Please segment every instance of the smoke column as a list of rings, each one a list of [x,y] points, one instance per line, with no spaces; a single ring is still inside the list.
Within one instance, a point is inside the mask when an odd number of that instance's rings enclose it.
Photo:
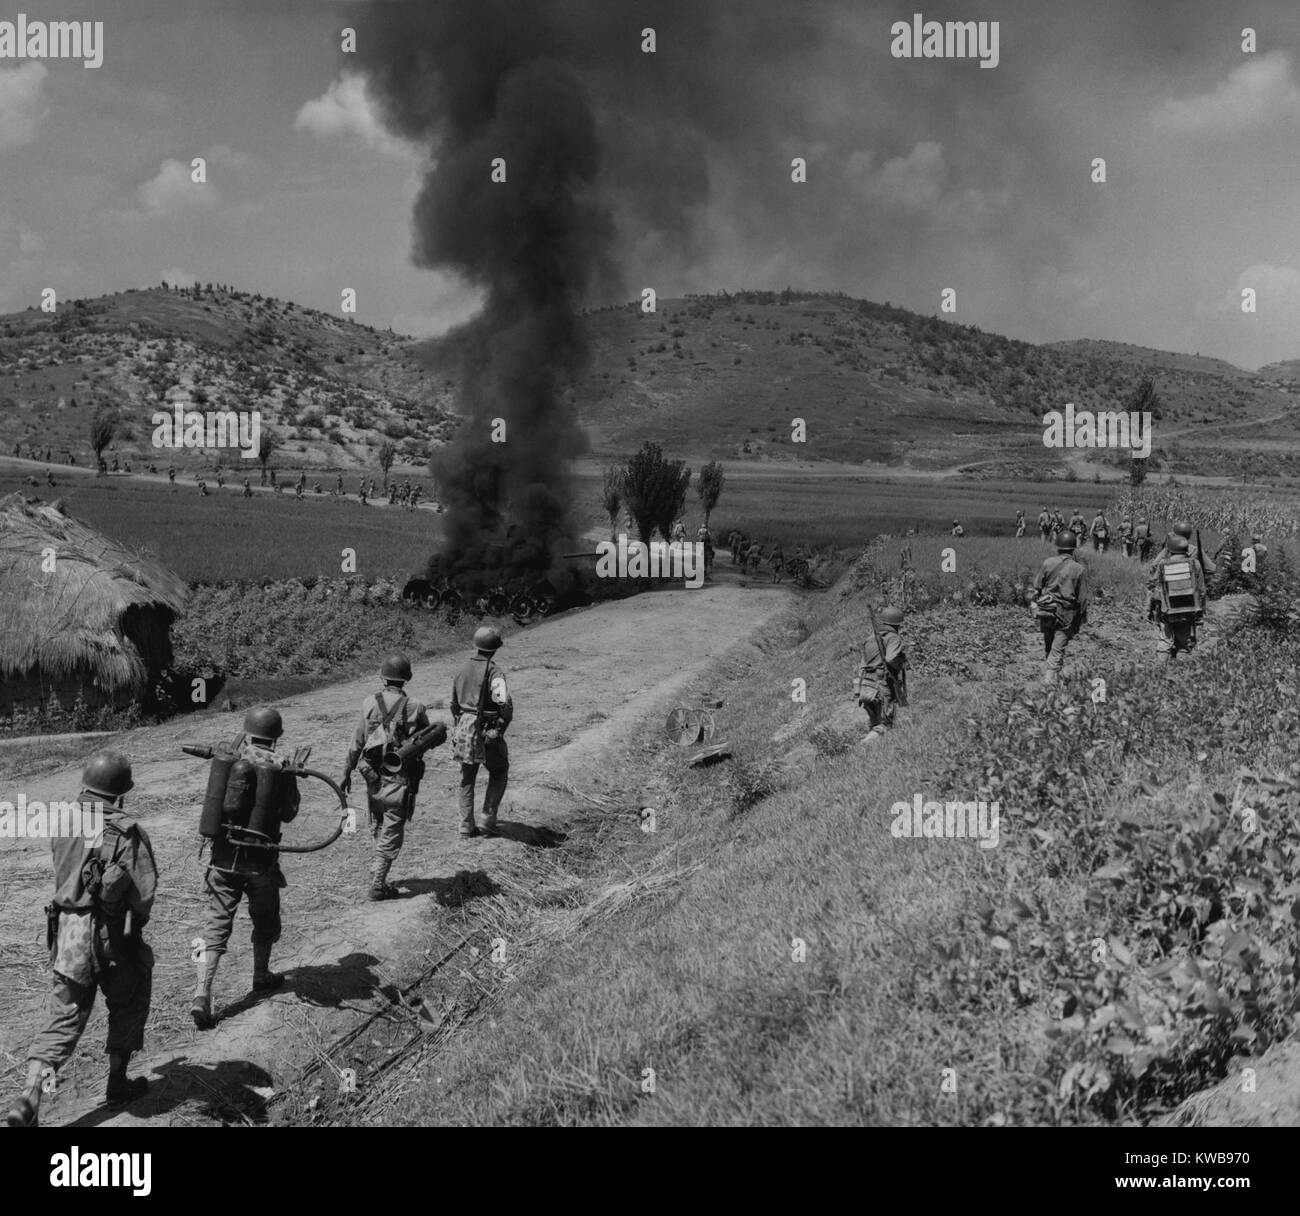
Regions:
[[[433,472],[447,511],[447,569],[475,580],[545,576],[563,545],[571,541],[569,462],[588,448],[564,389],[586,362],[579,315],[589,290],[607,270],[614,225],[594,190],[601,157],[592,103],[575,72],[546,53],[545,6],[455,1],[430,5],[368,7],[358,24],[371,89],[392,129],[429,147],[435,160],[421,187],[414,209],[414,261],[421,266],[452,271],[485,290],[485,308],[461,335],[461,430],[434,460]],[[492,181],[493,162],[504,160],[506,181]],[[493,442],[493,431],[504,423],[505,442]]]

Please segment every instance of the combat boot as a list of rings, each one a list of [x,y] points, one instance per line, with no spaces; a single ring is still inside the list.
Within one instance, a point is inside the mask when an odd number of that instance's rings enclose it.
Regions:
[[[253,946],[254,962],[253,992],[264,992],[276,990],[282,986],[285,978],[283,974],[271,972],[269,968],[272,943],[266,942],[255,942]]]
[[[370,887],[368,893],[369,901],[381,901],[395,898],[399,895],[398,888],[386,881],[392,862],[390,858],[376,856],[372,866]]]
[[[147,1079],[140,1077],[128,1079],[126,1072],[130,1057],[130,1053],[119,1054],[109,1053],[109,1071],[106,1088],[106,1102],[111,1108],[124,1106],[144,1095],[149,1087]]]
[[[209,953],[203,958],[199,981],[190,1009],[191,1016],[197,1029],[208,1030],[215,1026],[216,1021],[212,1014],[211,999],[212,989],[221,954]]]

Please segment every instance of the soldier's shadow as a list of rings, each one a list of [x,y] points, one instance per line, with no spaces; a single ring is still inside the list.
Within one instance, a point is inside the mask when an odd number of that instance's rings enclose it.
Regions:
[[[280,993],[291,992],[306,1004],[327,1007],[337,1007],[349,1000],[368,998],[385,983],[373,968],[380,960],[372,954],[356,951],[331,964],[301,966],[285,972],[285,983],[279,990],[261,993],[250,992],[236,1001],[222,1006],[217,1012],[218,1023],[235,1016]]]
[[[536,826],[518,822],[499,820],[496,829],[496,836],[535,848],[555,848],[562,844],[566,838],[566,834],[545,826]]]
[[[460,870],[450,878],[413,879],[400,881],[396,884],[402,891],[414,896],[431,893],[440,905],[449,908],[459,908],[475,899],[499,893],[500,889],[483,870],[474,871]]]
[[[226,1060],[213,1065],[190,1063],[185,1056],[178,1056],[152,1068],[148,1093],[126,1107],[115,1110],[102,1106],[65,1126],[69,1128],[95,1127],[125,1111],[138,1118],[150,1118],[167,1113],[193,1101],[199,1101],[202,1115],[226,1123],[267,1123],[266,1099],[257,1089],[270,1090],[274,1084],[272,1077],[263,1068],[248,1061]]]

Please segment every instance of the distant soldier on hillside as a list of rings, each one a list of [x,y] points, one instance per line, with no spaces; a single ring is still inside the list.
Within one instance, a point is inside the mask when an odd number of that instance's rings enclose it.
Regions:
[[[764,550],[758,542],[751,542],[746,554],[746,570],[752,576],[756,576],[764,556]]]
[[[112,472],[119,472],[119,458],[115,455],[112,462],[111,469]]]
[[[316,495],[319,495],[323,493],[322,483],[317,479],[313,484],[313,490]]]
[[[964,529],[959,519],[954,519],[951,534],[954,537],[959,538],[964,536]]]
[[[306,488],[307,482],[305,471],[301,471],[296,484],[296,490],[300,499]]]
[[[1078,541],[1075,532],[1063,530],[1056,535],[1057,555],[1045,560],[1034,580],[1033,608],[1044,640],[1045,652],[1044,683],[1054,685],[1062,669],[1067,646],[1086,620],[1087,596],[1085,585],[1086,568],[1074,556]]]
[[[1161,555],[1152,566],[1148,580],[1149,605],[1148,618],[1159,626],[1162,635],[1157,650],[1169,661],[1174,661],[1180,652],[1189,652],[1196,646],[1196,627],[1203,615],[1206,593],[1205,583],[1200,563],[1191,555],[1187,539],[1179,535],[1171,535]]]
[[[56,481],[50,469],[46,467],[45,474],[47,485],[53,489],[56,485]]]
[[[1026,527],[1024,512],[1023,510],[1018,510],[1016,516],[1016,524],[1015,537],[1018,541],[1022,539],[1025,533]]]
[[[242,483],[243,485],[242,497],[247,498],[252,498],[251,485],[250,477],[245,476]]]
[[[1052,532],[1052,516],[1046,505],[1043,505],[1037,518],[1037,522],[1040,533],[1041,540],[1045,542],[1051,538]]]
[[[197,484],[200,497],[204,497],[208,496],[207,483],[201,477]]]
[[[703,546],[704,570],[706,576],[711,572],[714,560],[714,547],[712,534],[706,525],[701,525],[697,531],[696,542]]]
[[[1068,530],[1075,535],[1077,543],[1081,544],[1088,531],[1088,526],[1080,508],[1076,507],[1069,521]]]
[[[345,492],[343,477],[340,472],[337,477],[336,496],[343,496]]]
[[[45,452],[45,459],[48,463],[51,459],[52,453],[52,448],[47,445]]]
[[[295,484],[295,496],[298,502],[302,502],[304,495],[305,481],[301,480]]]
[[[15,458],[21,458],[21,441],[16,441],[14,445],[14,450],[13,454]]]
[[[1140,561],[1145,562],[1151,559],[1153,542],[1150,525],[1147,519],[1143,517],[1138,519],[1135,525],[1133,538],[1135,551]]]
[[[769,563],[773,572],[773,582],[779,584],[784,568],[784,556],[782,548],[778,541],[773,546],[769,556]]]
[[[174,466],[168,466],[168,475],[169,483],[174,490],[175,487],[176,471]]]
[[[422,486],[417,482],[411,487],[410,494],[410,510],[414,511],[418,508],[419,502],[422,495]]]
[[[1134,526],[1131,518],[1126,511],[1122,517],[1118,532],[1125,557],[1132,557],[1134,550]]]
[[[1103,511],[1099,510],[1096,514],[1089,530],[1092,540],[1094,551],[1099,552],[1105,552],[1108,548],[1110,529]]]
[[[219,488],[224,488],[225,482],[224,471],[219,465],[216,471],[216,480]]]
[[[862,743],[876,743],[894,724],[897,705],[906,706],[906,679],[907,657],[899,631],[904,623],[904,613],[895,607],[884,607],[876,618],[876,626],[863,642],[859,672],[854,688],[858,703],[867,713],[870,729]]]

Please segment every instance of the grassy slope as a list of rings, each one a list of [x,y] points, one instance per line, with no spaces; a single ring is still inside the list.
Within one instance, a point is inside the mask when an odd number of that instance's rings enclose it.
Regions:
[[[1044,972],[1006,961],[1036,958],[1030,930],[1004,929],[1016,954],[1004,956],[980,926],[982,907],[1004,911],[1012,894],[1030,901],[1045,927],[1064,926],[1083,947],[1107,931],[1104,911],[1085,903],[1086,877],[1100,861],[1066,841],[1036,849],[1019,814],[1040,805],[1042,788],[1003,783],[998,768],[984,770],[982,734],[999,727],[1014,691],[1035,671],[1036,645],[1022,609],[943,606],[911,616],[912,706],[886,744],[867,752],[851,746],[862,730],[862,715],[848,707],[853,651],[866,626],[862,592],[849,587],[796,605],[784,625],[740,648],[699,689],[725,696],[724,726],[736,759],[708,771],[686,769],[672,748],[649,748],[617,775],[657,806],[657,832],[627,839],[616,860],[585,874],[588,894],[624,890],[629,876],[660,876],[664,886],[578,932],[564,919],[555,933],[533,931],[514,981],[487,1030],[461,1035],[438,1054],[384,1117],[414,1123],[809,1123],[916,1124],[1130,1121],[1133,1096],[1104,1111],[1059,1081],[1078,1044],[1044,1036],[1044,1021],[1061,1015]],[[1012,734],[1031,766],[1034,747],[1058,748],[1051,735],[1037,746],[1018,733],[1040,719],[1083,745],[1121,720],[1090,701],[1093,677],[1106,676],[1116,714],[1159,715],[1156,745],[1117,766],[1105,782],[1042,772],[1031,780],[1074,790],[1053,832],[1072,824],[1192,818],[1231,777],[1242,755],[1216,726],[1196,736],[1197,763],[1179,762],[1182,729],[1192,729],[1206,701],[1209,655],[1172,673],[1150,667],[1152,638],[1140,618],[1140,577],[1133,566],[1110,556],[1088,559],[1115,592],[1093,636],[1076,644],[1068,680],[1058,695],[1031,692],[1029,715]],[[888,808],[918,792],[926,797],[1003,798],[1003,846],[986,852],[966,842],[895,839]],[[1147,1111],[1171,1104],[1204,1077],[1191,1068],[1165,1090],[1144,1095]],[[1284,758],[1274,742],[1249,748],[1260,765]],[[808,681],[807,712],[790,701],[794,678]],[[539,900],[514,916],[545,921],[552,911]],[[1165,789],[1148,801],[1140,784],[1158,770]],[[957,1093],[944,1093],[944,1069],[955,1069]],[[1235,689],[1230,704],[1247,713],[1249,696]],[[1005,567],[1019,561],[1012,545],[1002,541]],[[773,735],[792,722],[790,740],[774,744]],[[645,1093],[645,1069],[655,1070],[654,1094]]]

